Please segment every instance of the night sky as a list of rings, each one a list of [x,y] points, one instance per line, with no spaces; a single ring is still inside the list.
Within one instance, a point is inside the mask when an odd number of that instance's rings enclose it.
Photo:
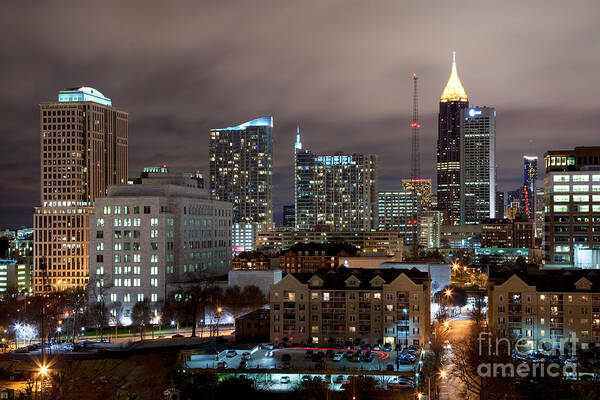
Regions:
[[[114,105],[129,112],[129,176],[136,176],[143,166],[167,163],[172,170],[208,170],[208,129],[230,126],[261,116],[273,115],[275,144],[274,197],[276,215],[280,217],[282,205],[293,202],[293,146],[296,124],[300,124],[304,145],[315,152],[371,152],[379,155],[379,186],[383,189],[400,188],[400,179],[409,176],[412,72],[420,76],[422,174],[434,179],[438,100],[450,73],[452,51],[456,51],[459,75],[473,105],[485,105],[497,108],[497,155],[500,190],[514,190],[521,180],[522,155],[581,145],[598,145],[600,97],[600,1],[385,1],[225,1],[205,2],[129,1],[113,2],[4,2],[0,8],[0,139],[0,227],[32,226],[32,208],[39,204],[39,102],[55,101],[59,89],[82,85],[93,86],[112,99]]]

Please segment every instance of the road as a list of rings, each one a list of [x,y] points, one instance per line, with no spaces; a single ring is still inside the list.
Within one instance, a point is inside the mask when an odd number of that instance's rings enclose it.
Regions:
[[[471,317],[471,313],[463,313],[448,321],[449,323],[448,339],[451,343],[458,342],[466,338],[469,334],[475,322]],[[462,389],[462,384],[456,379],[449,376],[445,379],[440,379],[440,400],[451,400],[464,398],[461,393]],[[451,348],[449,351],[448,357],[451,357]]]

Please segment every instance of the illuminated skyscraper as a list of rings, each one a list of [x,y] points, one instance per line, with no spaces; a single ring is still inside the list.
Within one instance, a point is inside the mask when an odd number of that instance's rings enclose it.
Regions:
[[[537,164],[538,158],[537,156],[524,156],[524,178],[523,185],[524,203],[524,208],[523,212],[530,221],[535,221],[535,214],[536,200],[535,202],[536,192]]]
[[[58,101],[40,104],[41,166],[41,206],[34,210],[34,293],[64,290],[78,286],[83,287],[88,283],[89,259],[89,215],[93,212],[96,197],[105,195],[108,185],[126,183],[128,171],[128,114],[112,106],[112,101],[94,88],[82,86],[78,88],[66,89],[58,93]],[[42,282],[42,266],[47,268],[45,286]]]
[[[455,59],[453,55],[451,75],[440,99],[439,116],[439,126],[437,148],[437,208],[445,214],[444,224],[460,224],[460,218],[460,142],[461,110],[468,108],[468,98],[458,76]]]
[[[430,210],[432,207],[432,183],[431,179],[402,179],[402,191],[411,191],[417,193],[420,197],[420,205],[422,210]]]
[[[420,199],[420,194],[413,191],[404,191],[393,190],[389,191],[378,191],[378,207],[377,211],[378,221],[378,230],[383,231],[387,231],[398,232],[399,237],[403,238],[404,245],[408,246],[412,246],[419,237],[419,214],[421,202]]]
[[[316,155],[305,149],[301,150],[297,149],[296,154],[295,182],[296,214],[296,229],[303,231],[318,230],[341,231],[368,231],[374,228],[376,222],[377,208],[377,155],[348,154],[338,153],[331,155]]]
[[[250,223],[259,224],[271,227],[273,223],[272,196],[273,140],[273,117],[263,117],[232,127],[220,129],[211,129],[210,133],[209,148],[210,174],[210,190],[213,198],[233,203],[233,223]]]
[[[495,218],[496,209],[495,205],[496,199],[496,167],[495,158],[496,136],[495,132],[496,124],[495,120],[496,112],[494,108],[486,107],[474,107],[476,108],[462,109],[461,114],[462,119],[460,131],[460,206],[461,224],[478,224],[482,221],[489,218]]]

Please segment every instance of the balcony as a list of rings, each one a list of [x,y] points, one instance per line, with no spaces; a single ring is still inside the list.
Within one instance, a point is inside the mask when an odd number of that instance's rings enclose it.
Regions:
[[[410,326],[410,320],[398,320],[397,322],[397,326]]]

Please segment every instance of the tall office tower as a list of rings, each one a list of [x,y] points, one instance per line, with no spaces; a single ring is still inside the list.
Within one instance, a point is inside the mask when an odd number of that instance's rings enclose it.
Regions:
[[[295,186],[296,209],[296,229],[303,231],[317,230],[342,231],[369,231],[375,227],[377,211],[377,155],[370,155],[337,153],[333,155],[316,155],[308,150],[296,150]]]
[[[504,219],[505,212],[504,207],[505,209],[505,193],[501,191],[497,191],[496,194],[496,198],[495,207],[496,205],[495,218],[498,219]]]
[[[588,268],[598,268],[600,264],[598,257],[600,246],[600,235],[597,228],[600,223],[600,146],[592,147],[577,147],[572,150],[547,151],[544,156],[546,172],[544,179],[544,236],[542,242],[543,258],[546,264],[562,264]]]
[[[218,129],[211,129],[209,143],[210,189],[213,199],[231,202],[233,206],[233,221],[232,230],[233,246],[244,251],[253,250],[255,244],[252,239],[249,246],[246,231],[254,232],[271,229],[273,225],[272,192],[273,146],[273,117],[262,117],[233,127]]]
[[[284,205],[283,208],[283,226],[288,228],[291,227],[291,228],[295,227],[295,205]]]
[[[273,117],[262,117],[237,126],[221,129],[211,129],[209,145],[210,177],[210,190],[213,197],[218,200],[227,201],[233,203],[233,223],[253,223],[262,224],[271,227],[273,223],[272,196],[273,140]]]
[[[531,221],[535,221],[535,208],[536,204],[535,200],[536,192],[537,164],[538,158],[537,156],[524,156],[524,179],[523,183],[524,211],[525,216]]]
[[[536,204],[535,213],[535,235],[538,240],[541,240],[543,236],[544,224],[544,190],[543,186],[536,189],[537,191],[535,199]]]
[[[494,108],[486,107],[474,107],[476,108],[463,109],[461,113],[462,123],[460,130],[460,206],[461,224],[478,224],[483,220],[490,218],[495,218],[496,184],[496,175],[495,152],[496,142],[495,123],[496,112]]]
[[[460,218],[460,143],[461,111],[468,108],[468,98],[458,76],[454,53],[450,77],[440,99],[439,116],[439,126],[437,148],[437,182],[438,210],[445,213],[444,224],[460,224]]]
[[[420,205],[422,210],[428,210],[432,209],[432,183],[431,179],[402,179],[402,191],[412,191],[418,194],[420,199]]]
[[[393,190],[389,191],[378,191],[378,207],[377,211],[378,221],[378,230],[383,231],[396,231],[403,240],[404,245],[411,246],[418,240],[419,230],[420,195],[412,191],[404,191]]]
[[[96,197],[105,195],[108,184],[126,184],[128,171],[128,114],[112,106],[112,101],[94,88],[82,86],[78,88],[66,89],[58,92],[58,101],[40,104],[41,166],[41,206],[34,209],[34,292],[39,293],[64,290],[69,288],[85,286],[88,282],[89,232],[89,215],[93,212]],[[44,285],[43,276],[47,276]],[[47,272],[43,275],[44,266]]]

